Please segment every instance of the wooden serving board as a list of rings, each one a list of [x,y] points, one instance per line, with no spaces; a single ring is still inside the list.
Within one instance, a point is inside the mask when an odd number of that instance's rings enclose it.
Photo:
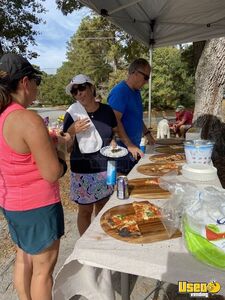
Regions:
[[[180,145],[169,145],[171,146],[167,145],[169,146],[160,146],[155,148],[155,152],[156,151],[160,153],[174,154],[179,153],[184,153],[184,147]]]
[[[147,164],[141,165],[137,167],[137,171],[142,174],[150,176],[160,176],[164,175],[169,172],[174,170],[178,172],[179,170],[179,166],[178,166],[174,163],[149,163]]]
[[[179,163],[185,163],[186,159],[184,154],[180,153],[175,153],[177,154],[157,154],[149,156],[149,159],[155,163],[174,163],[172,162]]]
[[[163,199],[167,198],[172,194],[168,191],[163,189],[159,186],[159,178],[155,177],[153,178],[140,178],[129,180],[128,183],[130,196],[135,198],[152,199]]]
[[[156,139],[156,144],[163,145],[176,145],[183,144],[184,140],[185,139],[175,138],[169,138],[167,139]]]
[[[130,243],[138,243],[136,244],[149,243],[170,239],[160,219],[158,218],[153,219],[150,221],[146,221],[138,225],[140,229],[142,236],[123,237],[118,234],[117,229],[112,229],[109,225],[107,221],[110,217],[114,215],[119,214],[129,215],[134,214],[132,203],[121,205],[112,208],[106,211],[101,217],[100,222],[101,226],[106,233],[110,236],[116,239]],[[181,236],[181,232],[177,231],[171,238],[176,238]]]

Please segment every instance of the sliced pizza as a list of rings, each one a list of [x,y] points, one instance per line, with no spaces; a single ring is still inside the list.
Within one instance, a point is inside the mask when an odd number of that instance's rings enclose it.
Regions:
[[[125,215],[121,214],[117,214],[112,216],[107,220],[109,225],[112,229],[114,229],[118,227],[118,226],[123,224],[123,221],[125,217]]]
[[[136,219],[138,222],[147,221],[154,218],[158,218],[160,215],[160,213],[159,208],[147,201],[137,202],[136,201],[132,203],[135,212],[136,218]]]
[[[117,228],[118,232],[119,235],[123,237],[135,237],[141,236],[141,232],[137,223],[135,220],[130,220],[126,222],[122,225]]]
[[[113,229],[116,229],[124,225],[134,221],[136,222],[136,216],[131,214],[132,215],[117,214],[116,215],[112,215],[108,220],[108,222],[109,226]]]

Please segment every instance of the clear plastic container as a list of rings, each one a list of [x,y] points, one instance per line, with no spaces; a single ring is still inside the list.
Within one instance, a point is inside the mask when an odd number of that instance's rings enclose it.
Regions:
[[[188,164],[211,164],[211,158],[214,145],[214,143],[212,141],[208,140],[202,140],[198,139],[200,140],[186,140],[184,143],[184,148],[185,152],[186,160]]]

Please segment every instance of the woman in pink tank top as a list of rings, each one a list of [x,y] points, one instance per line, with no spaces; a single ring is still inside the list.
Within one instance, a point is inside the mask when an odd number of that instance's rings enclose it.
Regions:
[[[41,118],[36,113],[25,109],[36,99],[41,72],[37,70],[21,55],[7,53],[0,58],[0,206],[8,222],[10,234],[17,247],[14,274],[14,283],[20,300],[27,299],[37,300],[42,299],[51,300],[52,274],[58,255],[60,237],[64,234],[64,223],[62,206],[60,200],[58,180],[66,171],[67,167],[65,161],[64,153],[57,151]],[[66,135],[64,139],[60,138],[65,144],[69,141],[70,137]]]

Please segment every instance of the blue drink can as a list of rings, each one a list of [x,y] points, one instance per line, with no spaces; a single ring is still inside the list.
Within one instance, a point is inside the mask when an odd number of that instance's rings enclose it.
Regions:
[[[106,184],[109,185],[115,185],[116,183],[116,162],[114,161],[108,161],[107,164],[107,175]]]

